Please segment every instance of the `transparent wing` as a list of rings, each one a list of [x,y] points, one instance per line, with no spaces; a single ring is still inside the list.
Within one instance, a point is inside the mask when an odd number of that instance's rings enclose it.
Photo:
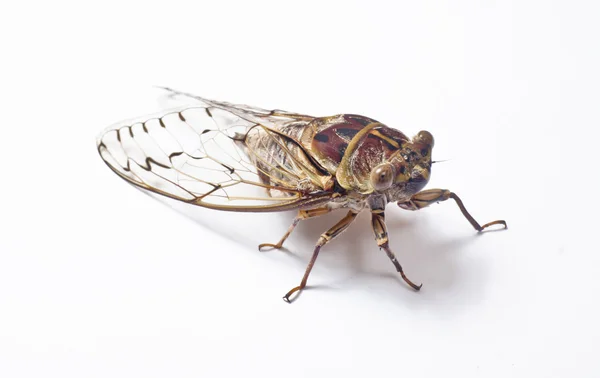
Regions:
[[[166,87],[158,87],[168,92],[171,97],[193,100],[211,107],[225,110],[231,113],[251,122],[263,125],[271,128],[278,129],[293,122],[304,121],[308,122],[316,118],[312,116],[296,113],[278,109],[270,110],[247,105],[233,104],[226,102],[212,100],[208,99],[188,93],[179,91]]]
[[[122,178],[139,187],[168,197],[201,206],[220,210],[237,211],[278,211],[327,202],[333,194],[323,186],[323,169],[317,165],[295,140],[279,131],[286,125],[308,123],[313,117],[293,113],[267,110],[212,101],[176,92],[178,96],[189,96],[194,100],[194,104],[165,111],[156,115],[124,122],[111,126],[100,135],[97,142],[98,151],[107,165]],[[251,144],[245,143],[251,139],[259,142]]]

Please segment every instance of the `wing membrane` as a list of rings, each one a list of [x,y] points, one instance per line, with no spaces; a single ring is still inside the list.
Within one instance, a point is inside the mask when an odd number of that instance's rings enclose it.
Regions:
[[[171,97],[177,98],[190,99],[214,108],[222,109],[249,121],[255,123],[276,129],[278,129],[292,122],[301,121],[306,121],[308,122],[316,118],[312,116],[296,113],[278,109],[273,110],[269,110],[257,107],[246,105],[232,104],[227,102],[211,100],[185,92],[177,91],[167,87],[159,87],[169,93]]]
[[[288,124],[301,125],[309,123],[312,117],[278,110],[274,111],[213,101],[173,91],[178,96],[186,96],[194,100],[193,104],[165,111],[159,114],[116,124],[106,130],[97,140],[98,150],[105,163],[122,178],[139,187],[171,198],[214,209],[234,211],[275,211],[327,202],[333,194],[324,188],[323,182],[326,178],[321,167],[311,160],[310,156],[295,139],[281,131]]]

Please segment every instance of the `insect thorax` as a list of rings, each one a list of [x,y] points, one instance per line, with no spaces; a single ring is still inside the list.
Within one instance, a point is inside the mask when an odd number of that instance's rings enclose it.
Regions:
[[[297,121],[282,126],[274,131],[257,125],[249,130],[242,142],[248,155],[257,168],[259,177],[264,184],[273,187],[285,185],[294,187],[306,193],[328,190],[338,190],[337,200],[331,202],[332,207],[349,207],[357,210],[367,204],[371,206],[381,206],[381,202],[404,201],[423,188],[428,181],[430,165],[421,166],[425,157],[414,151],[416,147],[408,137],[399,131],[388,127],[372,119],[361,116],[344,114],[330,117],[316,118],[311,121]],[[379,165],[388,162],[392,164],[394,173],[399,181],[383,191],[375,192],[370,180],[371,172]],[[271,196],[286,196],[290,194],[270,187],[269,192]]]

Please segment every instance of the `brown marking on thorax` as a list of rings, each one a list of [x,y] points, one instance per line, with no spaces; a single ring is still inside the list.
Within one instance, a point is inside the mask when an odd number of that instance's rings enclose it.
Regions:
[[[404,134],[399,131],[378,123],[374,120],[364,116],[344,114],[332,117],[319,118],[312,121],[303,137],[303,141],[306,146],[308,137],[312,136],[310,143],[310,149],[318,160],[331,174],[353,175],[357,181],[368,180],[369,174],[374,167],[390,158],[390,156],[402,148],[402,144],[410,140]],[[337,172],[339,166],[347,151],[348,145],[363,128],[374,124],[378,125],[370,129],[350,154],[349,172]]]
[[[369,118],[361,116],[343,114],[337,116],[318,118],[312,121],[309,127],[311,130],[310,140],[304,139],[303,142],[309,145],[311,150],[319,160],[331,173],[335,173],[349,143],[356,134],[367,125],[376,121]]]

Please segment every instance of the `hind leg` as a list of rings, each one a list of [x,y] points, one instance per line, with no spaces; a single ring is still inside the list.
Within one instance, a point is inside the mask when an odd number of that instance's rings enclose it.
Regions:
[[[261,244],[257,247],[261,250],[266,247],[268,247],[276,249],[280,249],[285,241],[290,235],[300,221],[325,214],[331,211],[328,207],[324,207],[307,210],[300,210],[287,231],[277,244],[265,243]]]

